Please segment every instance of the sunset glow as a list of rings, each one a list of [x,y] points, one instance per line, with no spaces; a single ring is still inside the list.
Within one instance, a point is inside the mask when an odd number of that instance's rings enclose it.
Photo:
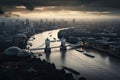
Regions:
[[[44,8],[40,8],[38,9],[43,11],[29,12],[30,13],[25,12],[21,13],[17,12],[13,12],[13,13],[18,14],[22,17],[31,18],[73,18],[84,19],[89,18],[87,19],[101,18],[115,18],[118,16],[110,16],[106,14],[109,14],[109,12],[92,12],[78,11],[63,10],[57,11],[51,11],[47,10],[49,11],[44,11]]]

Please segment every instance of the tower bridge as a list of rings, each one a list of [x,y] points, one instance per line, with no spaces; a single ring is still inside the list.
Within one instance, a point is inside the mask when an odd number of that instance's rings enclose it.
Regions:
[[[45,52],[51,52],[50,44],[50,40],[47,38],[45,41],[45,50],[44,48]]]
[[[51,48],[60,48],[60,50],[66,50],[66,39],[65,38],[61,38],[60,42],[61,40],[61,45],[59,46],[54,47],[50,47],[50,43],[51,41],[47,38],[45,41],[45,47],[44,51],[47,52],[51,52]]]
[[[44,50],[45,53],[50,53],[51,51],[51,49],[60,48],[61,51],[66,51],[67,49],[67,47],[73,47],[71,48],[76,47],[81,45],[79,44],[74,45],[72,44],[66,45],[66,39],[64,37],[59,40],[53,41],[49,41],[51,40],[47,38],[46,40],[45,38],[45,45],[44,43],[45,47],[43,48],[36,48],[30,49],[31,51],[40,50]],[[50,44],[51,43],[54,42],[54,43],[57,42],[61,42],[60,46],[57,46],[51,47]]]

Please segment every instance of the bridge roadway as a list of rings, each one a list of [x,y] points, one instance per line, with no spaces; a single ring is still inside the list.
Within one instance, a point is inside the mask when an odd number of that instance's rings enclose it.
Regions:
[[[66,45],[66,47],[72,47],[67,50],[69,50],[75,47],[81,46],[79,45]],[[40,50],[44,50],[46,48],[34,48],[30,49],[31,51]],[[52,49],[59,48],[63,48],[59,46],[54,46],[56,47],[49,47]]]

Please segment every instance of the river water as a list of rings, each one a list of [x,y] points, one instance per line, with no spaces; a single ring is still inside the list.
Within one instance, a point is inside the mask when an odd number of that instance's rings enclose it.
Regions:
[[[36,54],[36,57],[39,53],[43,55],[41,56],[37,56],[40,57],[42,59],[44,59],[52,63],[56,63],[54,64],[58,67],[56,68],[62,68],[60,67],[65,66],[73,69],[79,72],[80,72],[80,76],[75,76],[76,80],[77,79],[82,76],[86,77],[87,79],[88,80],[120,80],[120,59],[116,59],[115,57],[108,56],[107,54],[96,51],[91,49],[86,49],[88,50],[84,49],[87,53],[88,53],[95,56],[95,58],[93,58],[83,55],[83,53],[81,52],[79,52],[75,50],[68,50],[65,52],[60,52],[60,51],[59,47],[58,49],[52,49],[52,51],[50,55],[46,55],[44,52],[44,50],[38,50],[33,52]],[[54,30],[48,31],[38,34],[34,35],[35,39],[36,40],[30,41],[28,42],[31,42],[33,45],[29,48],[33,49],[31,48],[43,48],[45,47],[44,42],[45,44],[45,39],[48,38],[51,40],[54,40],[54,38],[59,39],[57,38],[57,34],[59,30],[58,28],[58,30]],[[52,47],[59,46],[60,46],[60,42],[51,42],[50,46]],[[51,35],[53,36],[50,36]]]

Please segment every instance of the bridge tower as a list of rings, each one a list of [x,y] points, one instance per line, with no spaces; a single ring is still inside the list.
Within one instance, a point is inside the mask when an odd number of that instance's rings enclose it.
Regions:
[[[60,50],[66,50],[66,40],[63,36],[63,38],[61,38],[61,43]]]
[[[50,53],[51,51],[50,44],[50,40],[47,38],[45,41],[45,53]]]

